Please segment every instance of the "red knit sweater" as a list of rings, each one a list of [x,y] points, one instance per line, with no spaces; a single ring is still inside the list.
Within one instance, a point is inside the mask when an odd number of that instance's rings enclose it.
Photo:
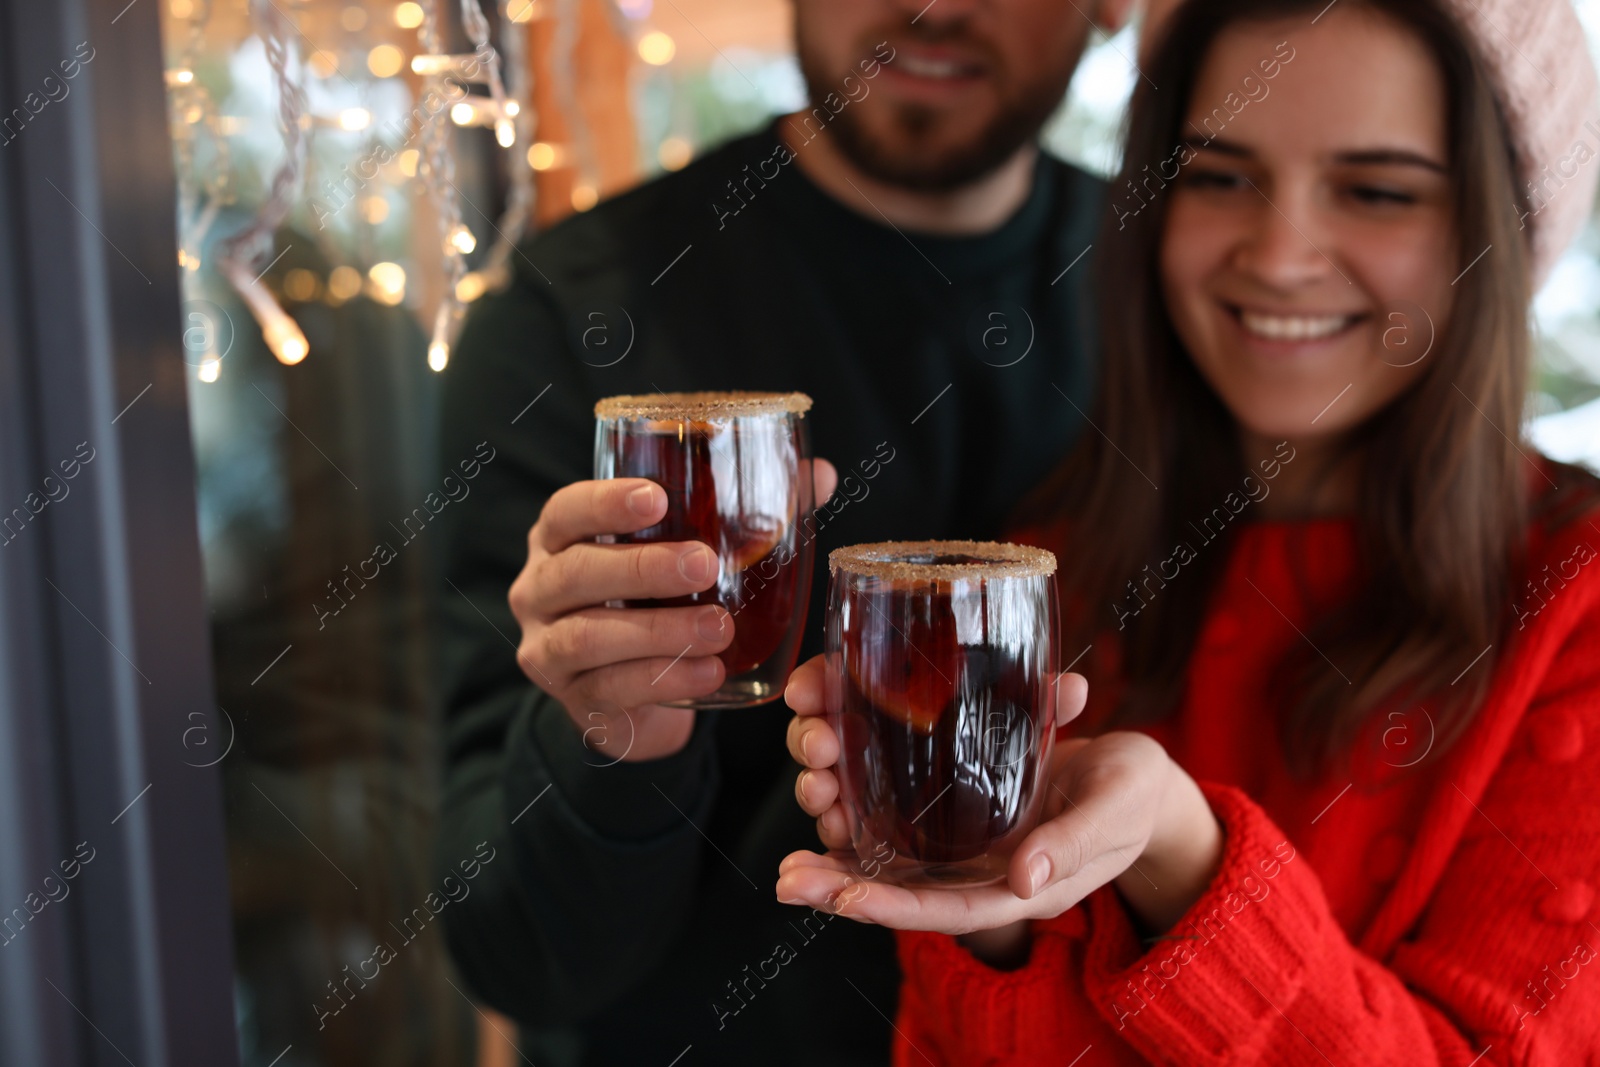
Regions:
[[[1164,938],[1146,947],[1114,888],[1107,886],[1055,919],[1034,923],[1030,958],[1021,969],[1001,973],[980,962],[946,934],[897,933],[904,979],[893,1058],[894,1067],[1025,1065],[1100,1067],[1110,1064],[1237,1065],[1600,1065],[1600,910],[1593,905],[1600,872],[1600,665],[1600,514],[1529,545],[1540,598],[1522,592],[1521,622],[1496,669],[1488,702],[1459,742],[1435,754],[1425,717],[1397,719],[1354,755],[1349,769],[1310,785],[1289,777],[1263,687],[1270,667],[1305,631],[1314,606],[1333,604],[1355,575],[1354,530],[1349,522],[1259,523],[1242,527],[1200,633],[1181,713],[1150,731],[1200,784],[1225,832],[1220,871],[1199,900]],[[1463,650],[1462,671],[1482,668]]]

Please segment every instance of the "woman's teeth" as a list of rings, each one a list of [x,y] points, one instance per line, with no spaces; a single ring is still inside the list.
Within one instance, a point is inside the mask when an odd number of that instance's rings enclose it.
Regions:
[[[1356,316],[1348,315],[1304,316],[1290,316],[1268,315],[1241,309],[1240,320],[1247,331],[1265,339],[1283,341],[1319,340],[1336,334],[1353,322]]]

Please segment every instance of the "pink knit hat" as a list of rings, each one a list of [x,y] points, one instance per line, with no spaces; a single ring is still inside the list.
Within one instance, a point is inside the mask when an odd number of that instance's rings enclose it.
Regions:
[[[1583,29],[1569,0],[1445,0],[1474,40],[1487,66],[1514,142],[1519,181],[1528,197],[1532,282],[1537,289],[1589,216],[1600,174],[1600,88]]]

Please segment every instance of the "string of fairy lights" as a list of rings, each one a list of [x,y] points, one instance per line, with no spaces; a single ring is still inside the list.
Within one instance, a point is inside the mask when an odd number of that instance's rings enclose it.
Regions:
[[[390,204],[382,188],[360,189],[352,199],[331,200],[340,178],[319,173],[312,142],[320,133],[376,135],[372,109],[346,106],[325,114],[312,106],[311,77],[353,83],[304,14],[317,0],[167,0],[173,56],[167,76],[179,185],[180,264],[186,301],[200,298],[202,265],[209,265],[247,307],[267,347],[281,364],[296,365],[312,354],[312,345],[284,304],[323,297],[334,306],[362,294],[388,307],[407,303],[408,277],[400,263],[381,259],[363,273],[347,263],[334,267],[325,279],[303,267],[287,270],[275,292],[266,276],[289,249],[275,250],[275,237],[291,218],[355,204],[356,218],[375,227],[390,217]],[[450,107],[430,111],[405,146],[386,152],[385,183],[415,183],[427,208],[416,217],[437,230],[438,267],[442,282],[428,328],[427,366],[444,371],[469,303],[509,283],[514,247],[532,225],[536,171],[573,168],[572,207],[584,211],[597,201],[598,174],[592,137],[577,102],[575,61],[581,0],[499,0],[494,26],[479,0],[410,0],[362,5],[332,1],[345,32],[365,29],[373,13],[417,34],[417,51],[408,58],[396,44],[381,41],[365,51],[365,67],[375,80],[393,79],[408,69],[418,80],[415,98],[455,100]],[[230,138],[248,130],[248,120],[224,115],[197,70],[208,35],[219,23],[219,4],[245,11],[270,71],[278,152],[258,204],[247,221],[224,239],[206,242],[227,210],[242,200]],[[495,220],[464,197],[456,179],[456,128],[482,127],[492,131],[505,176],[506,206]],[[552,19],[548,60],[552,95],[569,131],[564,143],[538,141],[527,21]],[[676,45],[659,30],[635,34],[631,25],[649,11],[649,0],[602,0],[609,22],[645,63],[659,67],[671,61]],[[223,356],[215,330],[201,332],[205,347],[194,361],[200,382],[218,381]],[[662,165],[676,170],[692,154],[683,139],[669,136],[658,149]],[[454,55],[446,49],[456,17],[474,52]],[[480,248],[480,235],[491,242],[477,270],[468,270],[467,258]],[[470,222],[462,215],[465,202],[474,213]]]

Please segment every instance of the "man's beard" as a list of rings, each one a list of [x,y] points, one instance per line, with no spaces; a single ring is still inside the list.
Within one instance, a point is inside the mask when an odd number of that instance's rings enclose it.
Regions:
[[[892,104],[885,116],[895,132],[889,136],[875,135],[870,124],[863,122],[858,103],[847,102],[827,126],[842,154],[861,171],[882,183],[920,191],[945,192],[965,186],[996,171],[1036,136],[1064,98],[1076,62],[1064,62],[1060,76],[1049,84],[1026,86],[1026,92],[1002,100],[997,114],[987,125],[963,142],[940,145],[941,110],[917,104]],[[799,62],[812,106],[818,106],[844,79],[820,72],[801,44]]]

